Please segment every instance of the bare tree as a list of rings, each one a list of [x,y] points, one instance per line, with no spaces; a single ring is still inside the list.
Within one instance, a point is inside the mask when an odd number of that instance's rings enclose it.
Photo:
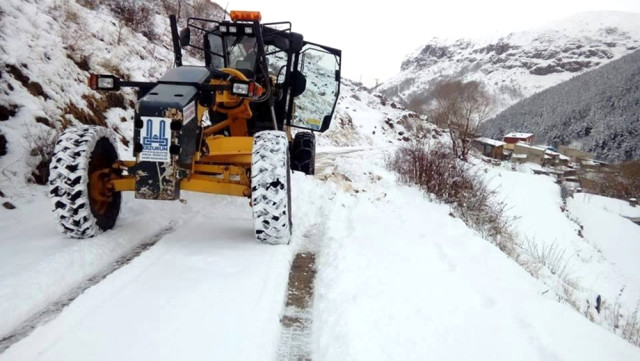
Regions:
[[[431,118],[440,126],[446,126],[449,130],[451,141],[452,151],[456,157],[464,161],[468,159],[471,139],[475,136],[478,125],[487,118],[491,109],[491,99],[481,83],[476,81],[462,82],[458,80],[441,82],[433,89],[431,94],[434,99],[435,105],[431,112]]]
[[[106,3],[106,4],[116,16],[120,22],[129,27],[134,31],[140,33],[151,40],[157,40],[158,35],[154,26],[153,20],[155,13],[155,8],[153,4],[151,4],[134,0],[112,0]],[[120,41],[120,28],[118,37]]]
[[[164,10],[167,16],[170,15],[174,14],[179,18],[181,17],[182,3],[184,2],[181,0],[161,0],[160,2],[162,7]]]

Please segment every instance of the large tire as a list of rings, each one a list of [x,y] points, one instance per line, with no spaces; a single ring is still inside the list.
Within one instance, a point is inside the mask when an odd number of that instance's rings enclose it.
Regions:
[[[118,158],[115,138],[112,132],[107,128],[95,126],[78,126],[66,129],[60,136],[55,146],[54,153],[51,163],[49,180],[50,190],[50,196],[54,204],[54,213],[63,232],[73,238],[88,238],[113,227],[119,213],[121,201],[121,193],[104,188],[106,178],[111,174],[111,166]],[[103,186],[100,190],[101,199],[94,198],[90,189],[99,185]],[[94,183],[91,183],[91,174],[94,174]]]
[[[300,171],[308,175],[315,175],[315,165],[316,145],[314,132],[300,132],[295,135],[291,148],[291,168],[295,171]]]
[[[256,238],[260,243],[277,244],[289,244],[292,229],[291,220],[291,195],[288,140],[284,131],[271,131],[257,132],[254,137],[252,156],[251,179],[252,200],[254,224]]]

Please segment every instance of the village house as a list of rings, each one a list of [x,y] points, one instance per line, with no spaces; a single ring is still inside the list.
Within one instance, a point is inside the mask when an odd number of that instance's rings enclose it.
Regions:
[[[562,154],[570,158],[571,162],[578,163],[588,160],[592,160],[596,157],[593,154],[577,149],[562,145],[560,145],[558,151]]]
[[[548,148],[545,152],[544,165],[551,166],[568,166],[570,159],[570,158],[558,152],[553,151],[549,149]]]
[[[541,165],[545,162],[545,155],[546,149],[541,147],[532,146],[528,144],[524,143],[515,143],[512,157],[513,161],[520,162],[530,162],[535,163]]]
[[[501,141],[483,137],[480,137],[473,140],[473,146],[485,156],[493,158],[502,160],[503,158],[504,147],[505,143]]]
[[[503,137],[503,141],[506,143],[504,148],[510,150],[515,150],[515,144],[519,143],[523,143],[531,145],[533,141],[534,135],[530,133],[511,132]]]

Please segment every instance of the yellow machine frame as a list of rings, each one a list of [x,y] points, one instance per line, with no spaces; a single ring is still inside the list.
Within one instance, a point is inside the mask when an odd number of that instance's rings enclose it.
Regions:
[[[251,196],[251,182],[247,175],[250,169],[252,160],[253,137],[249,136],[247,122],[253,115],[250,107],[251,99],[244,98],[234,95],[229,91],[217,91],[215,99],[215,103],[212,107],[213,112],[223,113],[227,115],[227,119],[203,130],[201,140],[209,151],[205,154],[198,150],[193,159],[189,176],[180,182],[180,190],[247,197]],[[126,175],[121,177],[114,176],[106,182],[92,182],[92,193],[99,194],[109,193],[115,191],[135,191],[135,175]],[[247,81],[246,77],[236,69],[226,68],[221,70],[241,80]],[[120,169],[126,169],[135,165],[138,161],[119,161],[114,167]],[[208,108],[197,104],[197,120],[200,127],[204,115]],[[227,127],[230,131],[230,136],[216,135]],[[216,85],[227,84],[222,80],[211,80],[209,84]]]

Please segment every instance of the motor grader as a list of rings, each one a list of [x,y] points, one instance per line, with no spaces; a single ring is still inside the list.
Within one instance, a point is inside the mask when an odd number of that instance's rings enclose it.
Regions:
[[[125,86],[136,89],[138,97],[134,118],[133,161],[119,160],[114,133],[105,127],[83,125],[68,127],[57,140],[50,168],[50,195],[54,204],[54,212],[64,233],[73,238],[87,238],[114,227],[121,205],[121,192],[132,191],[139,200],[178,200],[182,191],[187,191],[247,197],[253,210],[255,236],[260,243],[288,244],[291,234],[291,169],[313,175],[315,164],[315,131],[323,132],[329,128],[340,90],[341,50],[305,41],[302,35],[291,31],[291,22],[261,23],[260,12],[230,11],[230,20],[219,21],[197,18],[187,19],[185,28],[178,32],[176,17],[170,16],[175,65],[156,82],[125,81],[113,75],[90,74],[89,87],[98,91],[118,91]],[[183,48],[201,55],[205,65],[182,65]]]

